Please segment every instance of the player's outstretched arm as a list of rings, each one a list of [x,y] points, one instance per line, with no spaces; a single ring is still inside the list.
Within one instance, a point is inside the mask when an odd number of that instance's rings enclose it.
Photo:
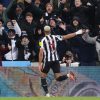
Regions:
[[[61,37],[63,37],[63,40],[69,39],[81,34],[85,33],[84,32],[82,29],[78,30],[77,32],[68,34]]]

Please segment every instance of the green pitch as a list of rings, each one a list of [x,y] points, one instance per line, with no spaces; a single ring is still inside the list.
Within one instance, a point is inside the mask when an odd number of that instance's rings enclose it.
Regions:
[[[100,97],[30,97],[32,98],[28,97],[30,98],[26,97],[28,98],[24,97],[18,98],[20,97],[14,98],[1,98],[0,96],[0,100],[100,100]]]

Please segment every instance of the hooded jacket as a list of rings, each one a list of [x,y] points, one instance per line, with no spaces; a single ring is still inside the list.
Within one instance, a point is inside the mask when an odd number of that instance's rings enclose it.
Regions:
[[[71,47],[72,51],[77,53],[79,60],[79,62],[83,62],[88,63],[96,61],[95,60],[95,45],[93,44],[88,43],[85,41],[84,40],[82,37],[82,35],[78,35],[80,36],[77,36],[71,39],[70,40]],[[76,20],[80,23],[79,24],[76,28],[72,23],[71,25],[68,29],[69,33],[72,33],[77,31],[77,30],[85,28],[86,26],[85,27],[82,23],[81,25],[81,20],[80,22],[79,18],[73,18],[73,20],[71,21],[78,19]]]

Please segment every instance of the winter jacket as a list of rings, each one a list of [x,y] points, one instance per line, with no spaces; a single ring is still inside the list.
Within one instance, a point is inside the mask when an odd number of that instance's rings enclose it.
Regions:
[[[82,37],[82,35],[78,35],[80,36],[77,36],[73,38],[72,38],[68,41],[70,41],[70,44],[72,52],[78,55],[79,62],[84,62],[88,63],[96,61],[95,60],[95,45],[88,43],[85,41],[84,40]],[[80,24],[76,27],[71,24],[72,25],[67,28],[70,34],[71,33],[78,31],[80,29],[84,28],[85,26],[81,24],[80,20],[79,23]]]
[[[33,46],[30,42],[27,46],[22,45],[21,42],[22,41],[18,41],[16,44],[16,45],[18,49],[18,59],[17,60],[23,61],[27,60],[31,60],[32,61],[34,57],[33,53],[34,49],[33,51]]]

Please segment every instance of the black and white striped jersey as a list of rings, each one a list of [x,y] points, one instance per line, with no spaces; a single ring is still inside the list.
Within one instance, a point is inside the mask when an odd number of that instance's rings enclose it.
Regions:
[[[58,54],[57,51],[57,41],[62,41],[63,40],[62,36],[58,35],[48,35],[44,37],[41,41],[41,48],[43,48],[44,52],[44,59],[45,63],[47,60],[48,62],[51,61],[55,61],[59,60]]]

